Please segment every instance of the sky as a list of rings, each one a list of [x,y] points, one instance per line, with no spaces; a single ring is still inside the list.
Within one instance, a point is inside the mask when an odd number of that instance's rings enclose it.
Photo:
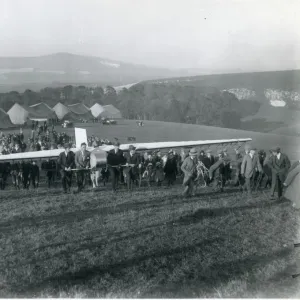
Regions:
[[[300,19],[297,14],[300,10],[300,0],[136,0],[0,0],[0,56],[36,56],[60,52],[97,56],[132,63],[171,68],[200,68],[204,70],[225,70],[237,69],[241,71],[251,71],[291,69],[300,68]]]

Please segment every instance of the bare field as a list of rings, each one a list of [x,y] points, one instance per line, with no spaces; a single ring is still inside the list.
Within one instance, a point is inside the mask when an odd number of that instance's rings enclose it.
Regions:
[[[248,199],[236,190],[226,189],[223,194],[213,193],[209,188],[199,191],[195,197],[184,199],[180,196],[181,186],[177,185],[168,190],[166,187],[136,190],[131,193],[120,191],[115,195],[103,187],[96,191],[88,190],[81,194],[62,195],[60,190],[12,191],[1,191],[0,209],[1,213],[0,232],[1,251],[0,256],[0,297],[172,297],[299,297],[299,280],[290,278],[295,271],[296,256],[293,244],[298,239],[299,215],[292,207],[289,201],[270,201],[265,193],[260,192],[252,199]]]

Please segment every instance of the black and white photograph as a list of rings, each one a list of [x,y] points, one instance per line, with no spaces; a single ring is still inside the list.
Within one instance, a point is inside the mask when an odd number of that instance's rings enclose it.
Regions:
[[[0,0],[0,298],[154,299],[211,298],[300,298],[300,0]]]

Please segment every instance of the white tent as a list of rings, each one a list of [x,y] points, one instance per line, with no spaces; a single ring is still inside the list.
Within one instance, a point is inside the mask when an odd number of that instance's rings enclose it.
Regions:
[[[104,110],[103,106],[97,103],[95,103],[90,109],[92,114],[95,118],[99,117]]]
[[[101,117],[116,119],[121,119],[122,117],[121,112],[116,108],[112,105],[106,105],[104,106],[103,107],[104,111],[101,113]]]
[[[10,109],[7,113],[9,116],[12,123],[16,125],[23,125],[28,119],[29,113],[27,110],[17,103],[15,103]]]
[[[58,119],[60,120],[63,119],[64,116],[70,112],[70,111],[66,106],[59,102],[53,107],[53,111],[54,110],[56,114]]]

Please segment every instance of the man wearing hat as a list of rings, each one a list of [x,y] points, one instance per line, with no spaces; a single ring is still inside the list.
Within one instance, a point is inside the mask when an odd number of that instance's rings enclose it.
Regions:
[[[166,178],[168,186],[173,185],[173,184],[176,180],[177,168],[177,162],[173,151],[169,151],[166,163],[164,167],[165,178]]]
[[[76,175],[78,188],[78,192],[79,192],[84,188],[86,180],[86,173],[87,171],[90,167],[90,152],[85,148],[87,147],[86,143],[82,143],[81,145],[81,149],[75,153],[75,161],[77,172],[76,170]]]
[[[205,158],[205,154],[204,150],[201,150],[198,158],[203,164]]]
[[[189,155],[183,162],[181,168],[184,174],[183,185],[185,188],[183,194],[185,196],[189,196],[193,193],[194,181],[196,179],[197,175],[196,164],[197,166],[197,156],[198,154],[195,148],[192,148],[189,153]]]
[[[230,162],[229,158],[224,156],[222,151],[219,151],[218,153],[219,155],[218,160],[210,167],[209,172],[209,178],[211,183],[212,181],[212,185],[214,189],[218,189],[218,187],[222,193],[224,185],[225,184],[224,175],[224,169],[226,164]]]
[[[72,181],[72,173],[71,169],[75,167],[75,157],[74,153],[70,150],[70,145],[66,143],[65,145],[64,143],[64,151],[60,153],[58,160],[58,164],[60,171],[62,182],[63,189],[65,193],[69,192],[71,187]]]
[[[132,190],[132,183],[138,181],[139,185],[141,184],[141,175],[142,175],[140,171],[141,169],[141,156],[135,152],[136,148],[132,145],[130,145],[129,148],[129,152],[124,155],[124,156],[126,160],[126,167],[124,167],[123,173],[127,184],[128,190]]]
[[[212,152],[209,148],[206,152],[206,155],[203,161],[204,164],[207,169],[208,169],[214,164],[215,160],[214,156],[211,155],[211,151]]]
[[[120,148],[120,143],[116,141],[114,144],[114,149],[108,152],[107,161],[108,167],[112,181],[112,187],[113,191],[116,191],[116,187],[121,176],[122,170],[121,164],[122,165],[126,163],[126,160],[123,153],[123,152]]]
[[[241,174],[245,179],[245,184],[249,197],[251,194],[251,180],[255,176],[256,168],[260,174],[261,172],[262,174],[262,167],[260,163],[259,158],[256,154],[256,149],[253,147],[251,147],[249,154],[246,154],[243,159],[241,167]]]
[[[278,195],[278,199],[282,197],[283,189],[283,184],[286,177],[289,169],[291,165],[290,162],[289,158],[285,154],[281,153],[281,149],[278,147],[271,149],[273,154],[270,160],[270,166],[272,170],[272,178],[271,195],[271,199],[275,199],[275,190],[277,186]]]

